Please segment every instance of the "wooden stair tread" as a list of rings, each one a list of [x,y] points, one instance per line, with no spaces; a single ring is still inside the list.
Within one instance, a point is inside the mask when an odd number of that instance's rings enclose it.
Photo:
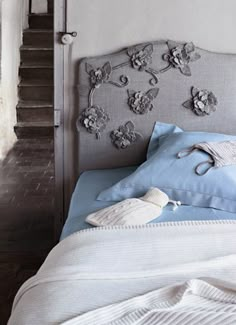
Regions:
[[[34,121],[17,122],[17,123],[14,127],[15,132],[18,139],[31,139],[44,138],[48,138],[53,139],[54,131],[53,115],[51,118],[51,122],[47,121],[38,121],[32,122]]]
[[[37,29],[27,28],[29,29],[25,29],[24,32],[24,33],[28,33],[32,34],[37,33],[51,34],[53,33],[53,29]]]
[[[49,29],[53,30],[53,12],[49,12],[51,13],[33,13],[28,16],[29,17],[28,22],[29,20],[29,28],[36,29]]]
[[[18,106],[17,104],[17,108],[25,108],[23,109],[32,108],[36,108],[34,109],[41,108],[49,108],[49,107],[53,108],[53,103],[48,101],[19,101]]]
[[[38,64],[34,62],[30,63],[32,62],[23,63],[25,62],[23,62],[20,67],[21,68],[35,69],[36,68],[49,68],[53,69],[53,65],[52,63],[48,63]]]
[[[48,17],[53,17],[53,13],[31,13],[27,16],[32,17],[38,16],[41,17],[47,16]]]
[[[36,51],[52,51],[54,50],[53,47],[41,46],[40,44],[39,46],[33,45],[22,45],[20,48],[20,50]]]
[[[29,128],[34,127],[54,127],[54,124],[52,122],[48,122],[48,121],[46,122],[17,122],[16,127],[28,128],[29,126]]]
[[[19,85],[17,86],[22,87],[37,87],[35,86],[44,87],[53,87],[53,81],[37,80],[31,80],[29,81],[20,81]]]

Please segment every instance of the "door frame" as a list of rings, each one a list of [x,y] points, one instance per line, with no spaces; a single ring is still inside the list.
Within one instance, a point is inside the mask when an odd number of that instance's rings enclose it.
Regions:
[[[65,209],[64,173],[64,125],[64,88],[64,47],[60,40],[61,33],[64,29],[65,25],[65,0],[54,0],[54,155],[55,177],[55,211],[54,232],[55,240],[58,241],[65,219],[66,212]]]

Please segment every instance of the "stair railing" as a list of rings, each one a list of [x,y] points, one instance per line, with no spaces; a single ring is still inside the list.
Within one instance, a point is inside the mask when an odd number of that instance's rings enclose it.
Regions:
[[[29,10],[28,11],[30,15],[32,12],[32,0],[29,0]]]

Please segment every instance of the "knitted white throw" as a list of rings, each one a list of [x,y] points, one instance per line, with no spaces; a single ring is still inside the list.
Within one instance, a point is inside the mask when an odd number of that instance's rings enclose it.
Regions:
[[[122,303],[109,306],[90,312],[62,324],[67,325],[87,325],[91,324],[104,325],[148,325],[157,325],[161,324],[166,325],[187,325],[194,324],[198,325],[202,324],[207,325],[224,325],[236,325],[236,285],[222,282],[212,279],[206,279],[205,281],[198,279],[188,281],[182,285],[173,286],[158,290],[126,301]]]
[[[133,227],[99,228],[80,232],[67,238],[54,248],[36,276],[25,283],[16,296],[9,325],[42,325],[57,324],[72,325],[76,324],[81,325],[144,325],[171,325],[232,325],[236,323],[236,221],[209,221],[207,222],[187,222],[154,224]]]

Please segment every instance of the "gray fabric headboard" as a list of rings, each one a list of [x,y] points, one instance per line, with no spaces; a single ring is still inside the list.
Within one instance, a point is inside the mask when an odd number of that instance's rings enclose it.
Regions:
[[[207,131],[236,134],[236,55],[214,53],[195,47],[193,43],[178,43],[171,41],[159,41],[132,46],[116,53],[97,57],[81,59],[79,66],[79,85],[78,89],[79,117],[77,121],[77,126],[79,137],[79,168],[80,172],[85,170],[117,167],[140,164],[144,160],[147,147],[155,121],[170,123],[176,124],[185,130]]]

